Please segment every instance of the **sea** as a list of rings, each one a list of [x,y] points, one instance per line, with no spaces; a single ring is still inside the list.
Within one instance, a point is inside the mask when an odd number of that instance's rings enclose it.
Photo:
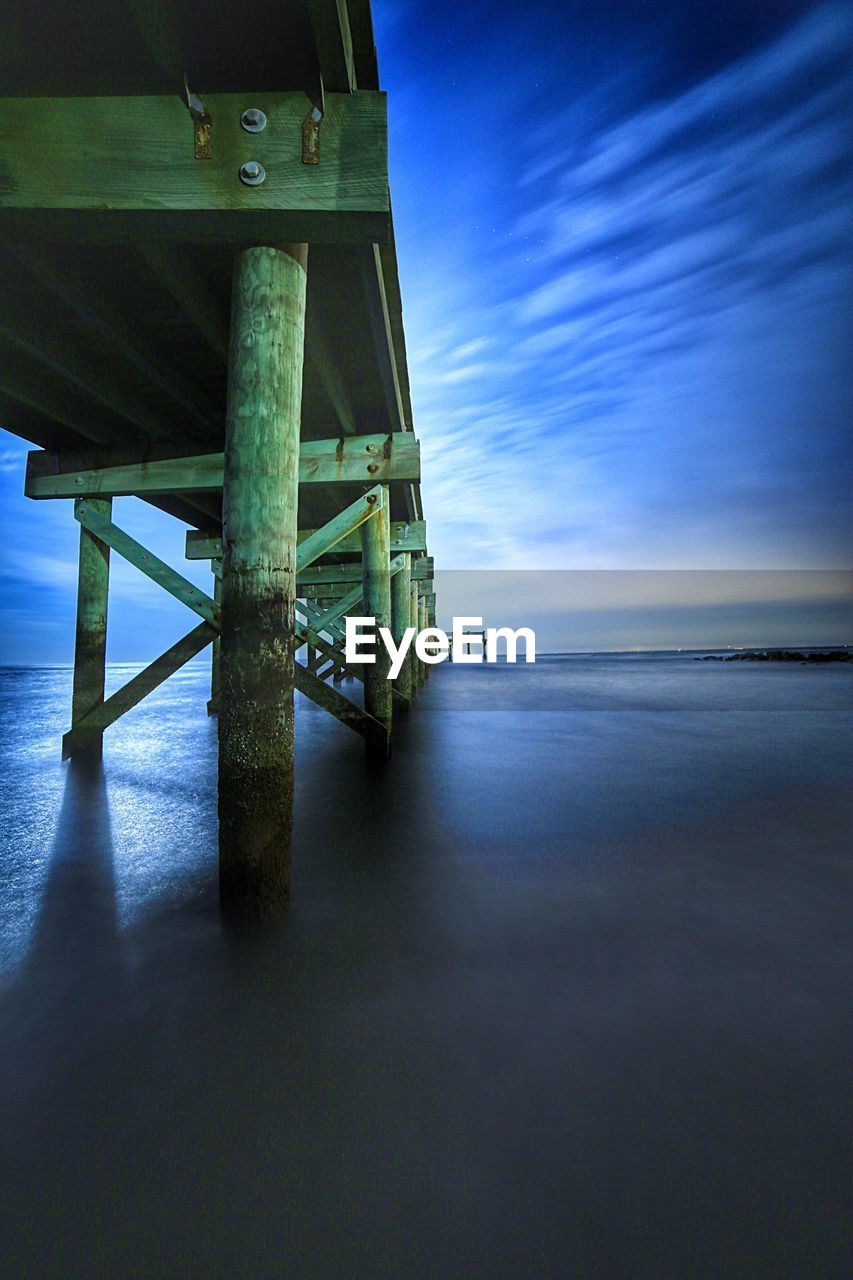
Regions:
[[[291,907],[276,925],[237,933],[219,920],[216,884],[216,721],[206,716],[209,664],[197,659],[107,732],[102,766],[60,763],[60,736],[68,726],[71,674],[67,668],[0,669],[0,1275],[17,1277],[272,1277],[299,1280],[639,1280],[837,1280],[845,1271],[844,1209],[850,1114],[850,855],[853,826],[853,666],[701,662],[702,653],[540,655],[535,665],[437,666],[396,729],[392,759],[370,768],[353,732],[299,697]],[[110,666],[110,689],[139,668]]]

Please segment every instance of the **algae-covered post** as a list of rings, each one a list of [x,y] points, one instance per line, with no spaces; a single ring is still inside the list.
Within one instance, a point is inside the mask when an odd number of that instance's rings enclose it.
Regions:
[[[383,504],[373,517],[362,526],[363,607],[366,615],[375,618],[377,631],[380,625],[390,629],[392,624],[390,558],[389,497],[385,487]],[[389,664],[387,651],[379,644],[376,649],[376,661],[365,668],[364,709],[385,727],[387,741],[384,749],[368,739],[366,750],[370,756],[389,754],[392,714],[392,687],[388,678]]]
[[[396,646],[400,645],[410,624],[411,556],[405,553],[402,557],[402,567],[391,579],[392,605],[392,633]],[[407,710],[411,692],[411,671],[408,653],[394,684],[395,689],[406,702],[405,709]]]
[[[287,251],[263,247],[246,250],[237,259],[233,289],[223,501],[222,615],[219,734],[220,899],[226,911],[262,915],[281,905],[288,895],[293,794],[294,686],[293,623],[296,579],[297,501],[306,283],[307,245]]]
[[[76,729],[79,722],[104,701],[110,554],[110,547],[81,524],[79,548],[77,608],[72,703],[72,730]],[[97,757],[102,754],[103,730],[79,728],[74,753]],[[112,499],[92,500],[88,504],[97,515],[110,519]]]

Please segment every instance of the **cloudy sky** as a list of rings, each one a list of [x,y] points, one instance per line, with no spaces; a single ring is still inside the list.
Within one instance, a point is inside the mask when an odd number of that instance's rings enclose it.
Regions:
[[[851,531],[843,465],[849,458],[851,327],[844,300],[850,285],[851,151],[850,120],[853,8],[743,0],[513,5],[382,0],[375,9],[391,115],[392,171],[416,415],[427,458],[425,489],[435,553],[442,565],[520,567],[810,567],[850,565]]]
[[[470,0],[373,0],[381,76],[389,94],[392,182],[416,424],[424,449],[424,491],[432,552],[444,568],[523,569],[838,569],[852,564],[848,497],[851,324],[844,300],[850,289],[853,13],[849,5],[788,0],[621,0],[520,5]],[[0,521],[7,550],[0,571],[0,661],[64,661],[71,653],[77,530],[64,503],[27,503],[21,496],[23,444],[0,436]],[[111,616],[111,657],[122,660],[150,656],[188,628],[186,612],[114,558],[116,589]],[[183,530],[132,499],[116,504],[124,525],[180,567]]]

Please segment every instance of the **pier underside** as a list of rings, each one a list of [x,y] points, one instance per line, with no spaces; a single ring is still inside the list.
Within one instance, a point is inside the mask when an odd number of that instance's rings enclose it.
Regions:
[[[420,453],[413,429],[388,179],[386,105],[379,86],[368,3],[356,0],[299,0],[277,6],[272,31],[266,5],[203,11],[193,4],[142,6],[127,0],[86,31],[85,57],[71,16],[44,30],[22,11],[0,58],[0,424],[39,446],[29,457],[25,492],[33,499],[70,499],[81,533],[73,706],[63,756],[99,756],[105,730],[206,646],[212,646],[211,713],[219,715],[220,872],[223,907],[238,913],[266,915],[287,900],[293,796],[293,695],[296,688],[361,736],[371,759],[389,756],[395,714],[407,711],[427,669],[413,657],[392,685],[382,664],[355,669],[343,658],[343,620],[348,612],[372,615],[398,635],[435,614],[432,576],[420,490]],[[104,699],[110,554],[121,555],[197,615],[186,636],[108,699]],[[187,525],[186,556],[211,561],[211,592],[202,592],[128,535],[113,518],[112,498],[135,495]],[[365,683],[358,705],[335,685],[354,675]]]

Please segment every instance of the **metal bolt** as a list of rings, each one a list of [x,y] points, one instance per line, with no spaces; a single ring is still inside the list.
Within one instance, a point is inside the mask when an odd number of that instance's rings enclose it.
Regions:
[[[372,494],[366,496],[366,502],[370,505],[375,504],[376,500],[376,494]]]
[[[260,133],[265,129],[267,122],[267,118],[264,112],[257,108],[249,108],[243,112],[240,122],[243,129],[250,133]]]
[[[372,444],[368,444],[366,447],[367,452],[374,455],[378,453],[378,449],[376,445]]]
[[[256,161],[247,161],[241,166],[239,174],[241,180],[244,184],[252,186],[259,185],[264,182],[266,175],[263,165]]]
[[[84,483],[84,477],[81,475],[76,475],[74,484],[79,487],[82,487]]]
[[[367,466],[368,473],[372,474],[376,473],[379,469],[379,465],[374,463]]]

